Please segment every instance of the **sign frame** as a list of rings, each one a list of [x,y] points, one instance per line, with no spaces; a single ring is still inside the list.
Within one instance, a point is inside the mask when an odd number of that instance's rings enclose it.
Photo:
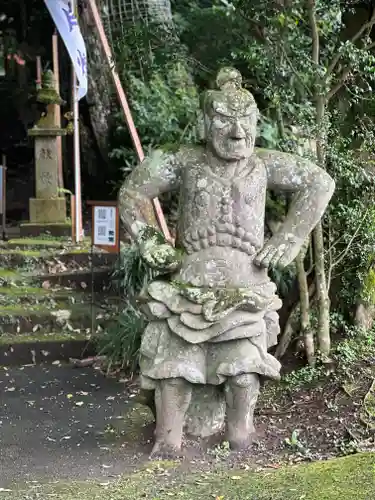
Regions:
[[[93,247],[101,248],[109,253],[119,253],[120,249],[120,233],[119,214],[118,203],[115,201],[88,201],[86,205],[91,206],[92,212],[92,221],[91,238],[91,242]],[[114,228],[115,232],[113,245],[100,244],[95,242],[96,228],[97,224],[96,217],[96,213],[99,208],[115,208],[115,223]]]

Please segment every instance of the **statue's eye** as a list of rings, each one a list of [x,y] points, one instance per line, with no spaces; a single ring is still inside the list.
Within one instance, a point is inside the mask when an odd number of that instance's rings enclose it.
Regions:
[[[212,122],[214,127],[219,129],[223,128],[229,124],[229,122],[221,118],[215,117]]]

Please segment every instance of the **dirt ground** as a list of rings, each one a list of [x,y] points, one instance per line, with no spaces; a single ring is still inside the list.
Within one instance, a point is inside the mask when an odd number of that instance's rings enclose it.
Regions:
[[[153,435],[152,413],[147,408],[136,403],[137,388],[134,382],[124,379],[108,379],[92,368],[78,369],[57,364],[50,366],[31,366],[16,368],[0,369],[1,406],[0,411],[0,488],[29,481],[78,480],[90,479],[112,481],[126,472],[132,472],[148,465]],[[218,470],[224,466],[228,469],[253,469],[260,466],[276,470],[285,463],[309,462],[358,452],[375,450],[374,435],[362,419],[363,400],[372,383],[373,367],[362,367],[361,374],[356,381],[343,387],[328,379],[322,384],[306,389],[290,388],[268,383],[263,388],[256,416],[257,438],[249,452],[239,454],[230,452],[224,437],[201,443],[185,441],[186,458],[179,466],[183,473]]]

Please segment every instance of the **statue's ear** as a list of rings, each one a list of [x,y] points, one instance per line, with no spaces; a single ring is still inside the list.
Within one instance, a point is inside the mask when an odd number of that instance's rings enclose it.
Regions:
[[[206,127],[205,123],[204,114],[200,109],[197,114],[197,130],[198,140],[202,142],[206,141]]]

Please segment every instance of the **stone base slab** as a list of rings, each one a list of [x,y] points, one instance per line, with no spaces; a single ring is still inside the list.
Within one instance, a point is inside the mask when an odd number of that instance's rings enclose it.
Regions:
[[[30,223],[66,223],[66,201],[65,197],[60,197],[58,198],[42,199],[36,198],[32,198],[29,200],[30,216]]]
[[[46,224],[40,223],[41,224],[33,223],[26,223],[20,225],[20,236],[23,238],[34,238],[39,236],[48,235],[55,237],[65,237],[69,238],[72,234],[72,227],[71,223]]]

